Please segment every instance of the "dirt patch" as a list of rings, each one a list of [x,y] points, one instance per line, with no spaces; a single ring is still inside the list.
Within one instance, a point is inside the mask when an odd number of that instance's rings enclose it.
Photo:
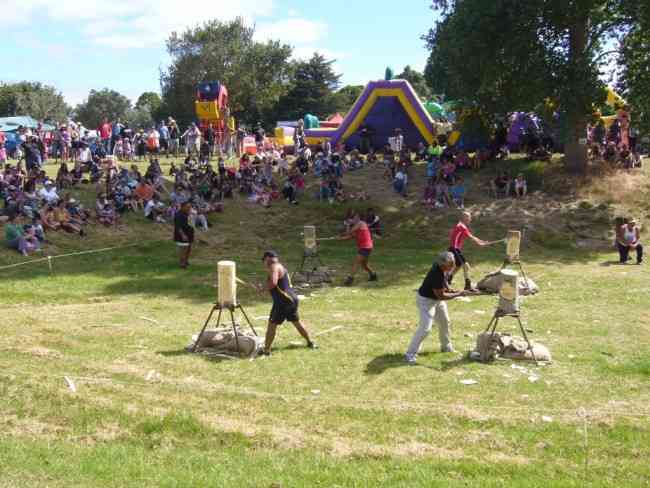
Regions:
[[[32,356],[50,358],[59,359],[63,357],[63,354],[56,350],[50,349],[44,347],[38,346],[34,346],[28,348],[22,349],[18,349],[18,351],[24,353],[32,355]]]
[[[0,436],[11,437],[23,436],[52,439],[59,437],[61,433],[66,431],[63,427],[56,425],[42,422],[33,418],[21,418],[12,414],[0,416]]]

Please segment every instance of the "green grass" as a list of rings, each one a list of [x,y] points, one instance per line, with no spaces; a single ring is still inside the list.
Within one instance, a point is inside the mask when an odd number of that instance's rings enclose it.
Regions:
[[[227,203],[225,214],[213,216],[210,234],[202,234],[189,271],[177,270],[170,227],[149,223],[133,214],[116,230],[90,227],[88,239],[55,234],[47,251],[54,254],[137,242],[137,246],[103,254],[56,259],[51,275],[45,262],[1,271],[3,332],[0,336],[0,487],[62,486],[395,487],[517,486],[528,487],[647,486],[650,482],[649,362],[648,270],[643,267],[609,265],[613,254],[579,249],[564,222],[588,222],[593,232],[604,232],[608,226],[602,217],[623,211],[621,207],[583,209],[575,202],[552,197],[526,202],[487,202],[482,196],[467,203],[480,213],[473,227],[485,239],[499,239],[509,227],[533,226],[523,253],[525,269],[543,291],[524,302],[524,320],[534,339],[549,346],[555,361],[544,368],[526,364],[529,374],[513,370],[510,361],[484,365],[463,358],[488,321],[496,300],[488,296],[450,304],[454,343],[460,354],[440,354],[433,335],[426,341],[418,366],[408,368],[401,358],[418,321],[413,296],[435,253],[443,249],[455,212],[424,212],[413,199],[395,198],[381,179],[381,168],[369,168],[346,177],[349,187],[368,187],[373,200],[356,206],[375,206],[384,218],[388,236],[378,241],[373,260],[381,280],[349,289],[340,287],[354,252],[350,242],[323,242],[320,255],[335,272],[333,287],[303,291],[302,315],[313,334],[342,326],[317,338],[322,348],[316,352],[293,344],[300,339],[289,325],[280,330],[273,357],[252,361],[218,360],[182,351],[206,318],[216,291],[213,286],[217,260],[237,260],[240,278],[261,279],[260,253],[269,246],[278,250],[290,269],[296,269],[302,255],[300,234],[303,224],[316,224],[321,237],[335,233],[345,208],[304,200],[297,208],[281,202],[266,210],[239,200]],[[475,278],[500,266],[503,248],[469,248]],[[241,301],[262,334],[270,299],[241,288]],[[470,189],[478,189],[493,168],[468,179]],[[23,259],[4,249],[0,254],[0,267]],[[76,382],[77,394],[68,390],[64,375]],[[515,323],[505,320],[502,330],[516,333]],[[476,379],[479,385],[463,386],[459,380]],[[527,378],[532,372],[541,378],[533,384]],[[91,203],[90,191],[78,196]]]

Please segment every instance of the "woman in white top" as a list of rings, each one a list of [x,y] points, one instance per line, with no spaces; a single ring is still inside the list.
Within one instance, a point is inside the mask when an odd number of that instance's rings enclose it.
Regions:
[[[629,253],[635,251],[637,256],[637,264],[642,264],[643,258],[643,247],[640,241],[640,230],[635,219],[631,219],[620,226],[617,233],[617,240],[616,242],[620,257],[620,263],[625,264],[630,260]]]

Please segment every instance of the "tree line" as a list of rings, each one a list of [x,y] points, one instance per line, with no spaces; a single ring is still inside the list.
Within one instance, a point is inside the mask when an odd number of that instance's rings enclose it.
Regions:
[[[441,14],[441,19],[425,37],[431,52],[425,72],[429,84],[433,90],[475,107],[489,117],[516,111],[542,111],[549,107],[558,112],[568,130],[565,145],[566,160],[569,169],[579,172],[586,171],[587,151],[584,141],[587,124],[593,121],[595,110],[605,102],[607,78],[612,78],[634,110],[633,119],[638,127],[650,129],[650,2],[637,0],[492,0],[433,0],[432,8]]]

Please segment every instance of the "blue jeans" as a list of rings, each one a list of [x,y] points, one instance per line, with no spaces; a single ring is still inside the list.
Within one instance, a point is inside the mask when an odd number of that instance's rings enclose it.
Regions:
[[[617,242],[617,246],[619,253],[621,263],[626,263],[629,259],[630,247],[624,246]],[[637,263],[641,263],[643,260],[643,247],[640,243],[635,247],[637,258]]]

